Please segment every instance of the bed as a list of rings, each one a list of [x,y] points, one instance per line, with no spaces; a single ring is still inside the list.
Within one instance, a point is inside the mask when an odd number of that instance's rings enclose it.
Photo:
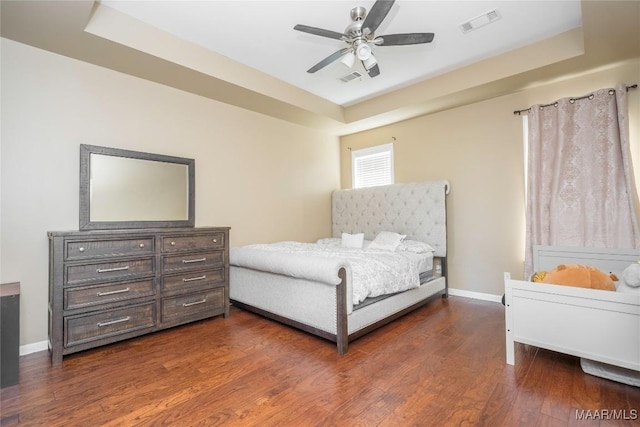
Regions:
[[[565,286],[511,279],[510,273],[505,273],[506,363],[515,365],[515,343],[522,343],[580,357],[583,370],[588,373],[633,385],[640,386],[640,292],[617,292]],[[619,250],[587,248],[536,246],[534,250],[534,271],[548,271],[560,264],[580,264],[589,265],[622,278],[622,273],[626,267],[640,259],[640,250]]]
[[[293,242],[278,242],[278,246],[293,247],[302,249],[267,250],[264,245],[252,245],[230,248],[230,298],[233,305],[259,314],[335,342],[339,354],[345,354],[351,341],[425,304],[434,298],[448,296],[446,277],[446,195],[449,191],[449,182],[443,180],[336,191],[332,194],[332,236],[320,240],[315,244],[301,244]],[[345,238],[350,241],[361,233],[365,247],[382,233],[406,235],[402,242],[431,246],[431,267],[412,279],[413,284],[403,291],[401,286],[394,292],[381,295],[357,293],[357,267],[351,259],[343,255],[311,256],[304,252],[310,247],[338,245]],[[402,286],[403,280],[396,280]]]

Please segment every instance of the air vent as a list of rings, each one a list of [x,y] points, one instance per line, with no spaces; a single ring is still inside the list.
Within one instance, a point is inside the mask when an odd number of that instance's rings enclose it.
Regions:
[[[338,79],[345,83],[347,83],[356,79],[358,79],[362,77],[363,76],[360,72],[356,71],[353,72]]]
[[[498,9],[494,9],[459,25],[463,33],[467,33],[482,27],[499,20],[501,16]]]

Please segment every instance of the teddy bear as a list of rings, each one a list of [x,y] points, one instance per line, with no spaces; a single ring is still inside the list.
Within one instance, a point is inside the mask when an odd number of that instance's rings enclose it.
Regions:
[[[605,290],[616,291],[616,286],[614,282],[619,280],[615,274],[607,274],[600,270],[591,266],[576,264],[565,265],[561,264],[554,269],[546,273],[540,282],[545,283],[587,288]],[[637,276],[638,283],[640,284],[640,269]]]
[[[617,289],[620,292],[640,292],[640,261],[639,261],[628,266],[623,272],[622,276],[622,280]]]

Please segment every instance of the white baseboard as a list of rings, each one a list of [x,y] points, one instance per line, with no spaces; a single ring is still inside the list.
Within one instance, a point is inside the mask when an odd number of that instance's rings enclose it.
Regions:
[[[502,303],[502,295],[496,295],[492,294],[482,293],[471,291],[457,289],[453,288],[449,288],[448,291],[450,295],[457,296],[493,302]]]
[[[48,341],[45,340],[40,342],[29,344],[24,345],[19,347],[19,354],[20,356],[29,354],[45,350],[48,350]]]

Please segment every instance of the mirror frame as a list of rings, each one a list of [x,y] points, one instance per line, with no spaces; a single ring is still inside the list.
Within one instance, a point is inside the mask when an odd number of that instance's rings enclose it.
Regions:
[[[79,227],[80,231],[91,230],[148,228],[195,227],[195,160],[191,159],[115,148],[81,144],[80,151],[79,214]],[[139,220],[123,221],[91,221],[90,210],[90,162],[91,154],[98,154],[143,160],[182,164],[187,165],[188,169],[188,220],[171,220],[143,221]]]

